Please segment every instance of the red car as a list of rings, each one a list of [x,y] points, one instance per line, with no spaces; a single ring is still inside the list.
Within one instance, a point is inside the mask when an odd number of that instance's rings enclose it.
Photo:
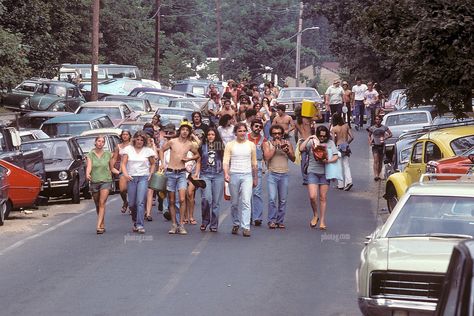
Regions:
[[[426,169],[427,173],[439,173],[462,174],[474,174],[474,147],[458,156],[443,159],[436,161],[432,161],[428,162]]]
[[[3,183],[2,191],[6,192],[6,196],[4,205],[2,208],[4,212],[2,219],[8,217],[11,210],[23,207],[29,207],[34,205],[41,190],[42,180],[35,175],[4,160],[0,160],[0,172]]]

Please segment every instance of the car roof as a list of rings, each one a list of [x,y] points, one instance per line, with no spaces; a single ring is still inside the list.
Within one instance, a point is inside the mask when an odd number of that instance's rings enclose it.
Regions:
[[[97,128],[99,129],[95,129],[84,131],[80,134],[80,136],[84,136],[95,135],[95,136],[105,134],[103,135],[109,134],[120,135],[122,131],[122,129],[118,128]]]
[[[179,102],[194,101],[198,102],[200,101],[204,101],[208,100],[208,98],[202,97],[188,97],[184,98],[179,98],[170,100],[170,102]]]
[[[430,114],[431,112],[430,110],[422,109],[402,109],[404,110],[399,110],[391,112],[388,113],[384,115],[384,117],[395,116],[393,115],[403,114],[423,113]]]
[[[315,88],[309,87],[286,87],[284,88],[283,88],[279,91],[286,90],[316,90]]]
[[[109,99],[112,101],[117,101],[124,100],[124,102],[127,100],[136,100],[145,101],[146,99],[140,97],[120,95],[108,95],[103,98],[105,99]],[[105,102],[110,100],[105,100],[107,101],[99,101],[101,102]]]
[[[186,95],[186,93],[174,90],[165,89],[161,89],[148,87],[137,87],[139,88],[134,88],[130,93],[130,94],[138,92],[157,92],[170,94],[181,95]]]
[[[47,138],[31,140],[32,141],[21,142],[26,144],[29,143],[45,142],[58,141],[68,141],[75,138],[75,136],[58,136],[60,137]]]
[[[419,138],[420,140],[427,139],[435,139],[440,140],[445,143],[449,142],[460,137],[470,135],[474,135],[474,125],[469,125],[467,126],[462,126],[445,128],[429,132],[425,134]]]
[[[81,105],[81,107],[119,107],[123,105],[127,106],[127,104],[121,101],[90,101],[92,102],[87,102]]]
[[[460,180],[442,180],[423,182],[421,183],[417,182],[408,188],[407,193],[414,195],[425,195],[448,196],[459,196],[474,197],[474,180],[469,180],[464,181]]]
[[[72,112],[53,111],[35,111],[31,112],[28,112],[23,115],[23,117],[55,117],[59,116],[70,115],[71,113]]]
[[[69,88],[74,87],[76,87],[77,86],[73,84],[68,82],[63,81],[51,80],[45,80],[40,82],[41,84],[45,84],[56,85],[65,86]]]
[[[49,119],[42,124],[46,124],[57,123],[72,122],[80,122],[89,121],[101,118],[102,117],[109,117],[105,114],[95,113],[92,113],[88,114],[73,114],[62,116],[56,117]]]
[[[190,113],[197,111],[194,109],[183,108],[171,107],[164,106],[160,107],[156,107],[156,109],[155,113],[160,110],[167,109],[171,111],[175,111],[192,112]]]

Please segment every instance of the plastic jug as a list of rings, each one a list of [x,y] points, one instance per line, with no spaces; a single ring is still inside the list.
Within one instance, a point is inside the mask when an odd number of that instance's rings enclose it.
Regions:
[[[307,100],[303,99],[302,102],[301,114],[303,117],[307,117],[312,118],[319,115],[319,109],[316,104],[315,101]]]

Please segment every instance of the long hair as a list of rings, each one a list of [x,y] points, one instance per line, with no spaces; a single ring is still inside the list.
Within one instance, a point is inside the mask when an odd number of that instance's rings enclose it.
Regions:
[[[215,135],[214,146],[220,157],[223,157],[224,149],[224,144],[219,133],[215,127],[210,127],[205,134],[205,136],[202,141],[203,143],[203,145],[208,143],[207,137],[209,132],[213,131]]]
[[[228,121],[230,121],[232,118],[232,116],[228,114],[226,114],[222,116],[219,121],[219,126],[225,127],[227,125]]]

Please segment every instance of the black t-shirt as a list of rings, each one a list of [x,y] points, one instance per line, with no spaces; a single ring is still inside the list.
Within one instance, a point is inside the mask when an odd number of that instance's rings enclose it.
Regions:
[[[198,128],[197,126],[193,124],[194,134],[198,136],[201,140],[207,132],[209,128],[208,124],[202,123],[201,124]]]

